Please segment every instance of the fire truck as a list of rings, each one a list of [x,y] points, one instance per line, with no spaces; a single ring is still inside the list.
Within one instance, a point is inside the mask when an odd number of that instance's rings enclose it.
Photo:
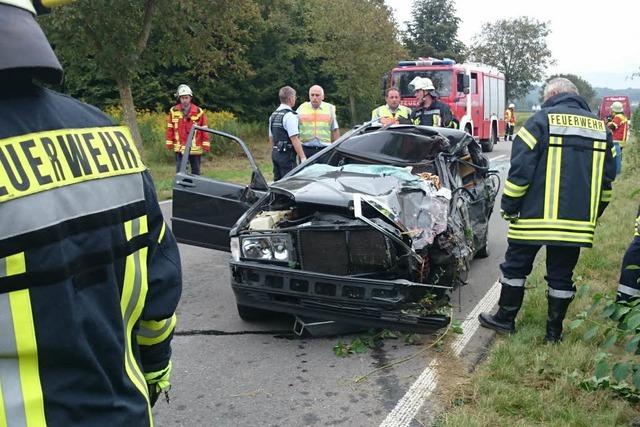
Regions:
[[[492,151],[494,146],[505,131],[504,113],[505,109],[505,77],[497,68],[479,63],[470,63],[458,64],[453,59],[420,58],[416,60],[400,61],[396,67],[383,77],[383,88],[394,87],[399,89],[403,105],[413,108],[417,106],[417,100],[407,86],[417,76],[430,78],[435,86],[441,101],[449,105],[459,128],[466,131],[479,141],[485,151]]]

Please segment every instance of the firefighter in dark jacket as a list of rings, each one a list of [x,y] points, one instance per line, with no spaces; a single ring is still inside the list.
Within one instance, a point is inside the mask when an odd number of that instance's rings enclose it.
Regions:
[[[546,257],[548,292],[548,314],[545,341],[550,342],[560,341],[562,336],[562,322],[575,293],[572,277],[581,247],[591,247],[597,219],[602,213],[610,200],[615,171],[614,152],[611,135],[604,123],[593,114],[573,83],[565,78],[556,78],[548,82],[545,88],[543,108],[528,120],[518,132],[512,146],[511,163],[501,203],[503,217],[509,221],[508,246],[504,261],[500,266],[502,274],[499,280],[502,285],[498,311],[494,316],[484,312],[478,317],[482,325],[500,332],[515,332],[515,318],[522,304],[526,277],[530,274],[535,257],[542,245],[546,246]]]
[[[414,125],[457,128],[457,125],[453,118],[451,111],[448,105],[438,100],[439,96],[430,78],[416,77],[409,83],[409,89],[413,91],[418,102],[418,106],[412,111],[410,118]]]
[[[56,85],[62,80],[62,69],[34,16],[48,0],[0,0],[0,201],[0,426],[152,426],[151,407],[162,390],[169,388],[171,341],[176,320],[175,311],[181,292],[180,261],[176,241],[163,220],[149,172],[142,163],[127,127],[114,125],[99,109],[40,86],[35,80]]]
[[[635,266],[640,266],[640,207],[635,222],[635,229],[634,238],[625,253],[623,258],[618,287],[616,301],[628,301],[640,297],[640,270]]]

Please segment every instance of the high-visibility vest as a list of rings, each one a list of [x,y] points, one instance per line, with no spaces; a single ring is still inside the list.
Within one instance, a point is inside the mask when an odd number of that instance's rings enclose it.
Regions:
[[[327,145],[331,143],[331,127],[334,121],[335,115],[335,107],[331,104],[322,102],[318,109],[314,109],[310,102],[305,102],[298,107],[297,111],[299,119],[299,123],[300,137],[303,144],[315,140]]]
[[[399,105],[395,112],[392,112],[388,105],[385,104],[376,108],[372,111],[372,115],[371,119],[374,120],[380,118],[401,118],[410,119],[411,109],[403,105]]]

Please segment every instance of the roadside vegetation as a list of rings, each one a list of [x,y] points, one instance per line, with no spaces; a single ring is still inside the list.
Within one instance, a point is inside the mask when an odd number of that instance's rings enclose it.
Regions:
[[[639,201],[637,176],[640,172],[640,149],[637,145],[640,112],[635,113],[634,137],[623,156],[623,171],[614,184],[613,201],[600,219],[593,248],[583,250],[574,275],[579,292],[569,310],[565,324],[564,342],[559,345],[545,345],[543,341],[547,307],[543,255],[527,282],[527,291],[523,308],[517,320],[518,333],[509,337],[497,337],[485,361],[458,387],[444,396],[449,410],[438,419],[437,426],[534,425],[583,426],[606,425],[640,425],[640,406],[638,402],[640,357],[634,354],[638,341],[638,332],[634,325],[638,307],[605,309],[615,297],[622,256],[633,237],[635,216]],[[607,317],[612,314],[623,322],[612,321]],[[633,314],[623,318],[621,312]]]

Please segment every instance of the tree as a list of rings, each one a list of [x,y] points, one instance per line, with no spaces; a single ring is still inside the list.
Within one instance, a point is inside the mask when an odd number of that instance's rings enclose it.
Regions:
[[[545,83],[541,86],[539,98],[542,104],[543,99],[543,95],[546,85],[551,79],[560,77],[565,78],[569,80],[575,84],[580,94],[587,102],[591,108],[595,107],[597,103],[596,97],[596,93],[590,83],[579,76],[572,74],[554,74],[545,80]]]
[[[551,31],[547,23],[539,21],[533,18],[523,16],[516,18],[498,20],[492,23],[485,23],[480,33],[474,36],[471,51],[471,59],[498,67],[505,74],[506,82],[506,99],[511,100],[525,96],[534,82],[541,81],[548,66],[555,64],[546,40]]]
[[[455,6],[453,0],[414,0],[412,6],[412,20],[407,23],[408,29],[403,38],[406,48],[413,57],[423,57],[452,58],[460,62],[464,60],[465,45],[458,39],[458,30],[461,19],[455,15]]]
[[[356,103],[365,99],[369,105],[379,100],[379,87],[381,76],[392,68],[404,52],[398,40],[396,26],[389,8],[380,0],[334,0],[326,2],[309,2],[308,24],[309,44],[308,50],[310,58],[318,61],[320,70],[324,73],[333,77],[337,95],[348,102],[352,123],[359,121],[356,111]]]
[[[248,67],[241,56],[251,38],[251,25],[245,25],[258,15],[254,3],[249,0],[198,0],[182,1],[160,0],[80,0],[69,6],[59,9],[43,20],[43,25],[63,64],[72,75],[79,76],[88,71],[96,74],[83,77],[86,84],[94,76],[115,82],[122,107],[124,119],[131,130],[138,149],[142,149],[141,139],[136,120],[132,86],[136,79],[153,68],[162,67],[176,67],[200,75],[205,74],[213,78],[220,69],[243,71]]]

